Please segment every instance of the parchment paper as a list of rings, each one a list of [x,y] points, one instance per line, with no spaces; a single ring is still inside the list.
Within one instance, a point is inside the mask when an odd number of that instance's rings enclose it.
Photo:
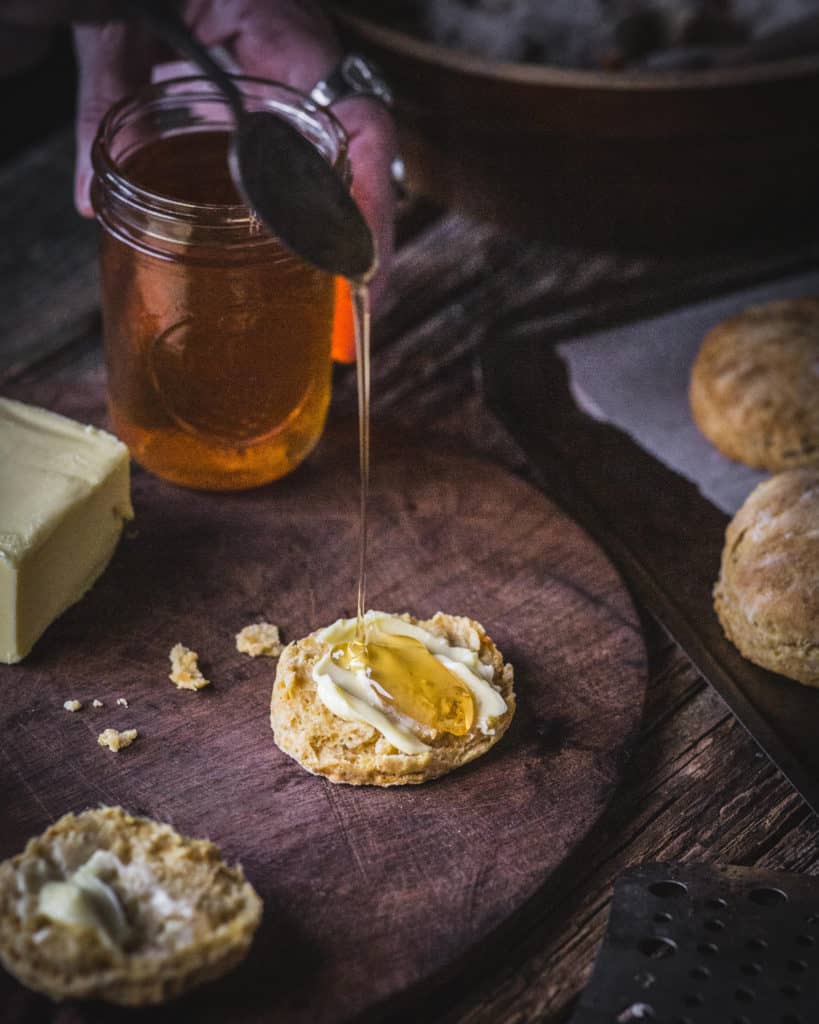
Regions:
[[[734,293],[655,318],[561,343],[557,350],[569,368],[571,392],[579,407],[593,418],[616,425],[661,462],[696,484],[703,495],[720,509],[732,516],[756,484],[768,476],[724,458],[697,430],[689,411],[687,392],[691,367],[705,332],[723,319],[757,302],[819,294],[819,273],[813,272]]]

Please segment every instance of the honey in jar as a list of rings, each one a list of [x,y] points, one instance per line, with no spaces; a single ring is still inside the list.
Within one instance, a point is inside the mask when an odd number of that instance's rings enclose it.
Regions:
[[[332,387],[330,350],[335,300],[335,280],[290,253],[264,229],[239,197],[229,173],[227,158],[232,119],[220,94],[205,80],[194,78],[162,83],[116,105],[103,120],[94,148],[95,181],[91,193],[101,229],[100,247],[104,336],[110,414],[115,432],[125,441],[136,461],[157,475],[186,486],[211,489],[238,489],[264,484],[289,472],[305,458],[322,434]],[[334,117],[287,87],[244,78],[240,82],[247,109],[268,109],[292,120],[344,176],[348,176],[345,133]]]

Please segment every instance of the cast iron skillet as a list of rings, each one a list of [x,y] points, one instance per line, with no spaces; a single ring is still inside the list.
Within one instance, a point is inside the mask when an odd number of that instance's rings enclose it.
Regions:
[[[819,229],[819,55],[706,71],[622,73],[491,62],[415,38],[334,6],[346,46],[364,51],[379,63],[395,92],[402,147],[412,190],[524,231],[571,243],[620,248],[681,249],[732,245],[743,240],[810,233]]]

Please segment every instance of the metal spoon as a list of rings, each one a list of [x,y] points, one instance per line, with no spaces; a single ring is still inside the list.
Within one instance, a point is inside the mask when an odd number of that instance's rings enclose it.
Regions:
[[[361,212],[339,176],[309,140],[284,119],[271,112],[247,111],[235,81],[215,62],[165,0],[122,0],[122,7],[143,19],[164,41],[184,57],[194,62],[222,92],[235,118],[236,127],[229,153],[230,173],[242,196],[262,221],[288,248],[320,269],[355,280],[366,280],[374,271],[376,263],[373,238]]]

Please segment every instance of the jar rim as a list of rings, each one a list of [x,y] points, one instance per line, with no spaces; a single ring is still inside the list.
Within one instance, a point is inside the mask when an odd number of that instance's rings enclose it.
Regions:
[[[181,199],[140,186],[131,181],[109,149],[116,133],[127,125],[127,115],[147,109],[163,100],[186,101],[223,100],[227,109],[227,102],[216,85],[204,75],[185,75],[154,83],[123,97],[111,106],[101,120],[92,148],[92,164],[96,178],[118,192],[119,198],[135,209],[168,220],[199,220],[208,217],[227,227],[238,227],[252,223],[257,219],[246,203],[202,203]],[[347,173],[349,140],[343,125],[328,108],[318,104],[306,94],[284,83],[256,76],[230,75],[241,89],[245,100],[254,98],[246,88],[256,86],[275,89],[279,102],[261,98],[263,107],[312,117],[316,125],[336,148],[333,154],[324,153],[333,167],[343,174]],[[170,93],[170,88],[196,86],[189,92]],[[291,121],[298,131],[298,121]]]

